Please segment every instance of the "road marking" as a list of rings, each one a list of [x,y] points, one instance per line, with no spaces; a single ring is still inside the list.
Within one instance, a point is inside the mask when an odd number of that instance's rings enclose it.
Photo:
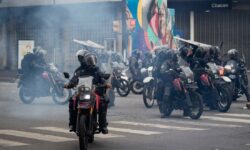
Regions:
[[[158,134],[162,134],[162,132],[148,131],[140,130],[136,130],[125,128],[127,129],[123,128],[117,128],[113,127],[109,127],[107,128],[111,131],[114,131],[128,133],[136,134],[145,135],[151,135]]]
[[[246,146],[250,146],[250,142],[249,144],[246,144]]]
[[[250,124],[250,120],[248,119],[243,119],[229,118],[218,117],[208,116],[202,116],[203,119],[207,119],[217,121],[232,122],[239,123],[243,123]]]
[[[7,147],[21,146],[24,146],[29,145],[29,144],[18,142],[8,140],[0,139],[0,146]]]
[[[171,129],[183,131],[192,131],[197,130],[195,131],[200,131],[209,130],[204,128],[199,128],[185,127],[169,126],[160,124],[156,124],[144,123],[133,122],[123,121],[115,121],[111,123],[120,124],[130,125],[139,126],[152,127],[164,129]]]
[[[218,114],[214,114],[220,116],[224,116],[237,117],[250,118],[250,115],[248,114],[239,114],[225,113],[222,113]]]
[[[65,128],[51,127],[34,127],[33,129],[41,130],[46,131],[57,132],[61,133],[72,134],[72,132],[70,132],[66,129]],[[100,138],[104,138],[102,139],[109,138],[113,138],[122,137],[126,137],[122,135],[113,134],[109,133],[110,134],[101,135],[103,134],[95,134],[95,137]]]
[[[26,138],[39,140],[43,141],[56,142],[60,142],[73,141],[76,139],[62,137],[49,135],[43,134],[38,133],[28,132],[13,130],[0,130],[0,134],[13,136]]]
[[[243,126],[238,125],[222,124],[215,123],[203,122],[198,121],[200,120],[194,121],[182,120],[184,121],[179,120],[163,119],[153,119],[151,120],[157,121],[169,123],[170,122],[174,123],[178,123],[186,125],[190,125],[201,126],[218,127],[226,127],[230,128],[241,127]]]

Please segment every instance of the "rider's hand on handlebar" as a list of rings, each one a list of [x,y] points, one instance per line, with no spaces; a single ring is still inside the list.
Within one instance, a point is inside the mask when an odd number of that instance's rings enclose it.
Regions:
[[[112,88],[112,85],[109,83],[107,83],[106,86],[108,88]]]
[[[69,89],[69,85],[67,83],[66,85],[65,83],[64,88]]]

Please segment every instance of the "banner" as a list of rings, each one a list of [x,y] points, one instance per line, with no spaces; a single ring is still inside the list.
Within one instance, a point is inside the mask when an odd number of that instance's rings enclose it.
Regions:
[[[21,62],[25,55],[29,52],[31,52],[31,54],[34,47],[34,41],[32,40],[19,40],[18,43],[18,69],[22,68],[21,67]]]
[[[168,9],[167,6],[167,0],[127,0],[127,19],[131,19],[131,18],[135,20],[135,26],[133,31],[131,31],[131,27],[128,29],[130,29],[130,33],[132,37],[132,50],[137,49],[139,49],[145,52],[146,51],[153,51],[154,47],[165,45],[170,48],[175,48],[175,44],[173,39],[174,27],[175,17],[175,13],[174,9]],[[132,52],[128,52],[130,57],[131,53]]]

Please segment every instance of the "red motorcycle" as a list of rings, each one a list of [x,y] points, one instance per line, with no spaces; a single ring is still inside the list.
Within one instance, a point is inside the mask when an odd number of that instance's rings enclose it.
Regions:
[[[92,87],[87,87],[89,86],[83,84],[79,86],[78,87],[73,97],[74,103],[74,108],[77,108],[77,114],[76,129],[76,133],[79,138],[79,142],[80,150],[87,150],[88,148],[88,143],[93,143],[94,141],[94,135],[97,134],[101,133],[99,126],[99,123],[97,118],[99,118],[98,114],[100,106],[102,101],[101,99],[103,98],[101,94],[97,89],[103,88],[105,90],[110,87],[105,84],[106,85],[92,85]],[[68,73],[64,73],[65,78],[69,79],[69,77],[70,77]],[[104,78],[106,80],[111,76],[107,74]]]

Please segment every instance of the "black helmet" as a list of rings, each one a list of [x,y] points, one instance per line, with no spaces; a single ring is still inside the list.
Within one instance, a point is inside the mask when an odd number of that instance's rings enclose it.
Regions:
[[[210,48],[209,51],[209,55],[212,56],[216,57],[219,56],[220,52],[220,50],[218,46],[214,46]]]
[[[185,46],[184,46],[179,49],[180,55],[182,58],[186,58],[188,54],[188,50],[190,50]]]
[[[151,52],[146,52],[145,54],[145,58],[148,59],[152,59],[152,57],[153,57]]]
[[[230,49],[227,53],[229,57],[229,58],[233,59],[238,57],[239,53],[238,50],[234,49]]]
[[[33,51],[34,54],[39,57],[44,57],[47,53],[47,51],[41,48],[43,47],[40,46],[38,46],[34,48]]]
[[[141,57],[141,51],[139,49],[135,49],[132,53],[132,55],[138,59]]]
[[[85,55],[89,52],[87,50],[81,49],[82,50],[78,50],[76,54],[77,57],[79,62],[83,65],[86,65]]]
[[[86,54],[85,57],[86,65],[90,67],[95,67],[97,63],[97,59],[95,55],[90,53]]]

